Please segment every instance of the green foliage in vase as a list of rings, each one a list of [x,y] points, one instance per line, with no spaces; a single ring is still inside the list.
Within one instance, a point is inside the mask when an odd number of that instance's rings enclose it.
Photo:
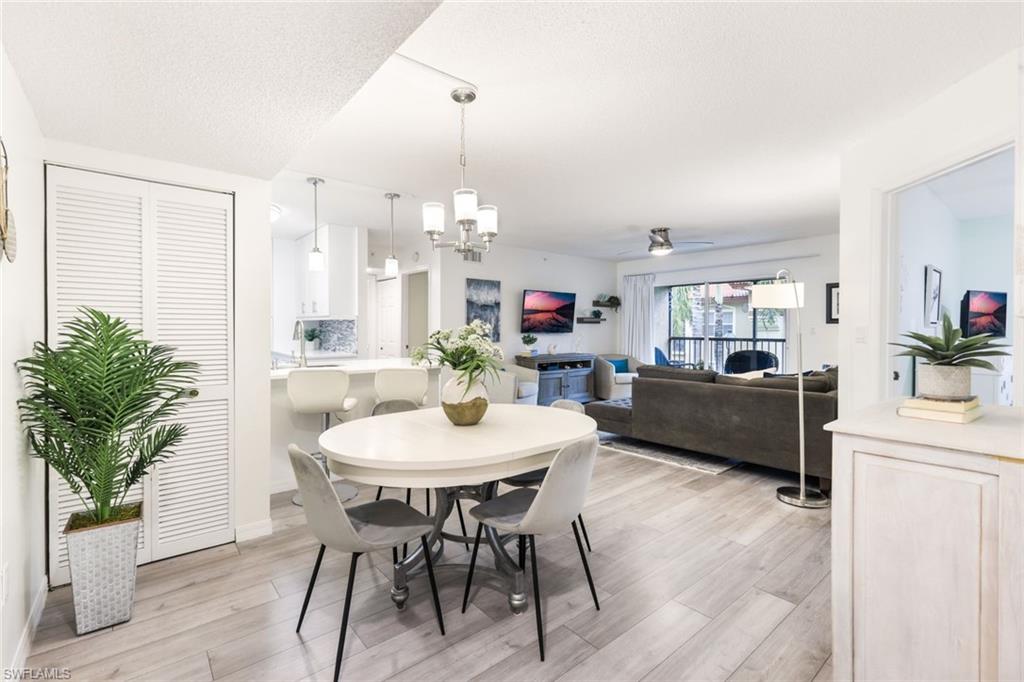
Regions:
[[[491,340],[492,326],[479,320],[475,320],[468,325],[452,330],[439,330],[431,333],[426,344],[413,350],[412,355],[413,361],[419,364],[433,362],[450,367],[464,380],[466,385],[465,396],[473,384],[488,374],[496,378],[500,360],[504,359],[501,348]]]
[[[126,495],[156,464],[168,458],[186,435],[186,426],[172,422],[193,383],[198,369],[196,363],[176,361],[172,347],[152,344],[123,320],[90,308],[82,308],[81,316],[64,326],[64,338],[56,349],[43,342],[35,342],[32,355],[16,363],[25,380],[25,396],[18,401],[21,419],[34,454],[55,469],[81,501],[95,525],[119,519]]]
[[[521,336],[521,341],[525,346],[530,347],[537,343],[538,339],[534,334],[530,333],[526,333]]]
[[[311,343],[322,337],[321,336],[321,331],[319,327],[311,327],[304,330],[304,337],[306,342]]]
[[[901,335],[917,342],[912,344],[894,343],[889,344],[906,349],[896,355],[919,358],[932,365],[950,365],[982,368],[992,370],[996,369],[992,363],[981,358],[996,356],[1008,356],[1008,352],[997,350],[1007,346],[993,343],[992,335],[987,333],[963,338],[961,329],[954,327],[948,314],[943,315],[942,336],[931,336],[916,332],[908,332]]]

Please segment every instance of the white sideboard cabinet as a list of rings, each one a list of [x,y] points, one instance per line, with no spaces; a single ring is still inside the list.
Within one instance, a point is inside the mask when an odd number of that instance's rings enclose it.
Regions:
[[[895,403],[887,403],[826,426],[834,433],[832,545],[833,666],[835,680],[1024,680],[1024,413],[1020,408],[988,407],[983,418],[967,426],[897,417]]]

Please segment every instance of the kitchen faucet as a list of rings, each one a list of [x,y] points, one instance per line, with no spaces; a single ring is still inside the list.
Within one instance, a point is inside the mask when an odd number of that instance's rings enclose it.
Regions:
[[[300,343],[300,348],[299,367],[307,367],[308,365],[306,355],[306,342],[304,324],[301,319],[297,319],[293,331],[293,340],[298,340]]]

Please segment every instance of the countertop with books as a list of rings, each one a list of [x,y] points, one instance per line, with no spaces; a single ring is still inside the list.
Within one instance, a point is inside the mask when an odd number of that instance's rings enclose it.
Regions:
[[[832,432],[915,444],[979,454],[1024,460],[1024,408],[988,406],[979,408],[981,417],[969,424],[947,423],[940,421],[902,417],[896,413],[903,403],[901,399],[874,406],[841,418],[826,425],[825,429]]]

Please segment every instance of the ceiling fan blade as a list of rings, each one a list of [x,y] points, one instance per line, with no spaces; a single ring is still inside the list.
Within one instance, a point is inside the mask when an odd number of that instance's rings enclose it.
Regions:
[[[689,244],[708,245],[712,245],[716,242],[710,241],[677,241],[673,243],[680,244]]]
[[[652,244],[659,245],[665,243],[665,239],[659,235],[652,233],[648,233],[649,238]]]

